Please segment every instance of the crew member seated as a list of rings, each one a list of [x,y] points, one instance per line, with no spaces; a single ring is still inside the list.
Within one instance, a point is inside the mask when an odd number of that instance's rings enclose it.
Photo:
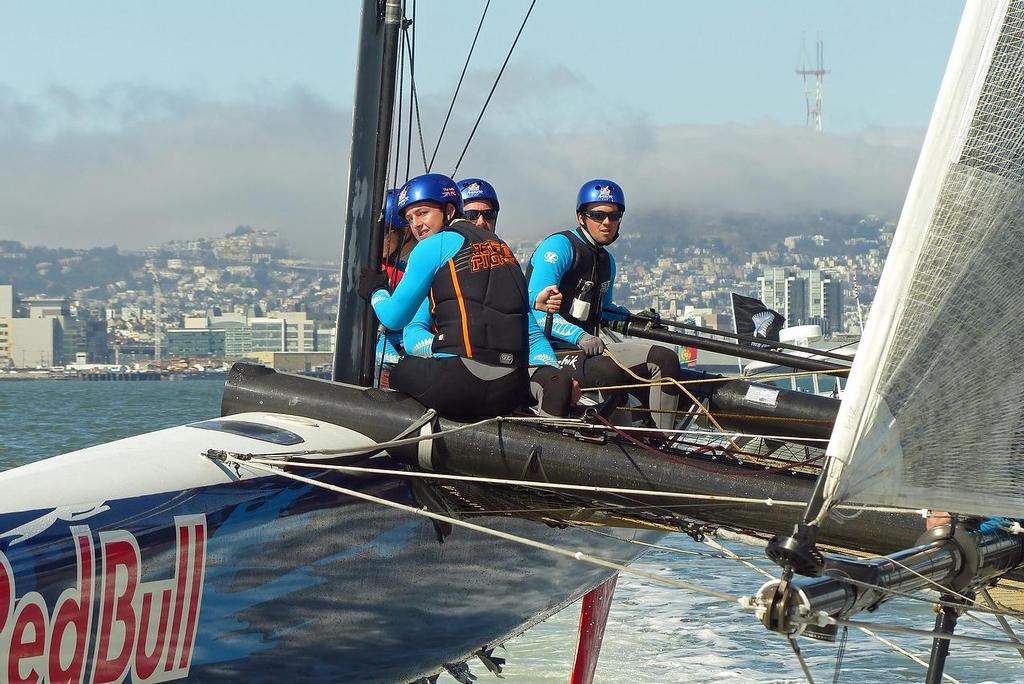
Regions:
[[[509,247],[492,233],[462,219],[462,200],[454,180],[439,174],[428,174],[411,179],[398,193],[398,208],[416,235],[427,235],[410,253],[405,274],[393,293],[388,293],[386,276],[373,268],[365,268],[359,283],[359,293],[372,304],[379,320],[390,329],[406,327],[421,306],[429,306],[433,316],[434,336],[431,357],[404,356],[391,372],[390,387],[405,392],[446,417],[461,418],[507,414],[529,400],[530,366],[543,366],[533,373],[543,375],[545,411],[557,415],[567,415],[573,392],[573,380],[559,370],[553,351],[530,312],[525,279]]]
[[[633,340],[607,344],[598,335],[601,321],[623,321],[630,317],[647,318],[653,325],[660,324],[660,316],[652,311],[636,315],[614,303],[615,258],[606,248],[617,239],[626,206],[623,189],[612,180],[594,179],[583,184],[577,196],[576,209],[577,227],[550,235],[540,243],[531,258],[527,273],[531,302],[544,290],[555,285],[562,297],[559,311],[554,317],[550,336],[561,357],[561,367],[578,380],[583,388],[637,384],[643,380],[658,382],[664,378],[680,379],[684,376],[676,353],[667,347]],[[651,423],[663,430],[673,429],[680,403],[680,389],[673,384],[654,384],[628,390],[649,412]],[[606,348],[627,368],[642,379],[638,381],[605,353]],[[538,310],[533,313],[541,323],[546,313]]]

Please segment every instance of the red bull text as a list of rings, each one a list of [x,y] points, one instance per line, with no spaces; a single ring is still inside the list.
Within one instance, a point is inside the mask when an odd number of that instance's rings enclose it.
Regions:
[[[63,591],[51,607],[39,592],[30,591],[18,596],[15,576],[8,558],[0,552],[0,684],[105,684],[125,681],[130,675],[132,682],[161,682],[182,679],[188,675],[194,651],[206,566],[207,528],[204,514],[175,517],[176,548],[173,575],[170,579],[143,581],[142,554],[136,537],[124,530],[99,532],[97,544],[88,525],[70,527],[77,560],[77,580]]]

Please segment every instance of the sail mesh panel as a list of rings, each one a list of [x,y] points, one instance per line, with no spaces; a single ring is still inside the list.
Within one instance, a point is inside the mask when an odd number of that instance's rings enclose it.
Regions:
[[[1024,210],[1024,0],[1009,1],[979,88],[964,87],[970,55],[964,56],[959,73],[953,61],[945,77],[966,95],[958,104],[940,101],[932,122],[947,156],[933,155],[923,171],[919,165],[910,194],[918,199],[928,196],[928,182],[939,189],[928,209],[907,199],[913,210],[931,211],[931,216],[903,217],[912,232],[923,228],[923,236],[907,242],[909,252],[921,247],[915,262],[898,262],[897,268],[913,267],[910,277],[892,277],[902,291],[879,293],[896,299],[888,311],[890,327],[877,333],[888,337],[873,378],[865,413],[856,427],[838,422],[835,436],[847,429],[857,429],[840,498],[1024,518]],[[959,135],[948,135],[943,128],[956,115],[969,123]],[[938,176],[927,169],[946,165]],[[958,156],[949,153],[962,140]]]

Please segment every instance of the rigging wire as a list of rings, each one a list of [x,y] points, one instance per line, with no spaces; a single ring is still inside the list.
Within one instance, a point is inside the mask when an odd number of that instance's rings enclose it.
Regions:
[[[457,174],[459,168],[495,91],[515,48],[535,5],[537,0],[532,0],[517,34],[510,48],[473,127],[461,153],[450,176],[453,177]]]
[[[996,612],[995,615],[1003,630],[1011,639],[1019,640],[1019,639],[1001,612]],[[989,608],[994,610],[998,610],[998,606],[991,596],[987,588],[982,586],[979,592],[986,602]],[[1024,657],[1024,648],[1018,650],[1022,657]]]
[[[814,679],[804,658],[795,637],[789,635],[787,638],[789,643],[806,678],[809,684],[814,684]]]
[[[876,634],[871,630],[861,625],[860,631],[890,648],[894,651],[903,655],[927,669],[929,667],[928,663],[916,655],[891,641],[881,636]],[[955,684],[963,684],[961,681],[956,679],[949,674],[943,673],[942,677]]]
[[[242,467],[247,466],[267,471],[273,474],[355,498],[378,504],[408,513],[472,530],[477,532],[584,562],[671,586],[692,591],[748,609],[749,602],[742,602],[739,596],[723,592],[687,582],[635,569],[628,566],[580,551],[574,551],[524,537],[479,525],[458,518],[411,506],[368,494],[360,491],[334,485],[233,457],[227,459]]]
[[[422,127],[422,121],[419,106],[417,91],[415,83],[415,51],[414,44],[409,46],[410,64],[410,77],[411,99],[415,109],[415,117],[418,133],[424,170],[427,168],[427,162]],[[409,41],[408,33],[405,41]],[[415,26],[413,34],[415,36]]]
[[[489,7],[491,0],[487,0],[466,59],[457,85],[451,101],[429,164],[426,169],[428,173],[431,171],[448,124],[465,76]]]
[[[406,151],[405,176],[406,182],[410,176],[412,143],[413,99],[410,92],[408,117],[409,123]],[[416,0],[412,0],[411,5],[411,10],[412,18],[410,23],[412,36],[412,46],[415,47],[415,37],[416,25],[415,21],[416,9]],[[412,51],[409,49],[408,54],[410,78],[410,84],[414,77]],[[408,29],[404,33],[403,42],[404,46],[409,44]]]
[[[697,494],[594,486],[496,478],[490,478],[415,471],[404,471],[381,468],[371,468],[360,466],[335,465],[309,461],[284,461],[261,458],[257,456],[251,458],[247,455],[245,461],[264,465],[282,467],[299,467],[357,473],[394,475],[400,477],[460,481],[478,484],[494,484],[509,485],[533,488],[589,492],[608,494],[626,494],[631,495],[690,499],[728,503],[750,503],[796,507],[806,506],[806,502],[794,501],[777,501],[770,498],[760,499],[702,494]],[[399,440],[404,443],[420,442],[426,437],[420,436],[414,438]],[[370,451],[364,447],[360,447],[363,454]],[[379,446],[374,446],[373,451],[381,450]],[[653,504],[645,504],[649,509]]]
[[[998,648],[1019,651],[1023,644],[1019,641],[1008,641],[978,637],[974,637],[960,634],[925,630],[881,623],[864,622],[840,618],[826,617],[824,621],[828,624],[834,624],[838,626],[850,626],[859,628],[864,627],[871,629],[920,637],[927,639],[936,639],[952,641],[959,641]],[[812,616],[807,622],[815,625],[815,621]]]
[[[844,627],[837,649],[834,675],[833,680],[833,684],[838,684],[842,665],[843,655],[844,657],[848,636],[848,628]]]

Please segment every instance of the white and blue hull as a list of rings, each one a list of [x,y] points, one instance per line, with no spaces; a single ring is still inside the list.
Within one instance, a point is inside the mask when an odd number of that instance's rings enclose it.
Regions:
[[[606,578],[610,571],[457,527],[444,533],[428,519],[250,468],[232,469],[203,455],[211,449],[251,454],[369,444],[368,438],[346,428],[306,419],[268,414],[243,414],[204,423],[206,428],[247,423],[262,426],[263,436],[287,432],[303,441],[290,447],[216,429],[182,426],[67,454],[0,474],[0,682],[203,681],[277,681],[318,677],[336,681],[407,682],[501,642],[554,612]],[[497,515],[475,517],[474,522],[542,541],[628,561],[642,548],[573,528],[563,529]],[[319,471],[315,478],[403,503],[418,505],[407,479],[396,476],[353,476]],[[397,467],[388,457],[372,458],[375,467]]]

